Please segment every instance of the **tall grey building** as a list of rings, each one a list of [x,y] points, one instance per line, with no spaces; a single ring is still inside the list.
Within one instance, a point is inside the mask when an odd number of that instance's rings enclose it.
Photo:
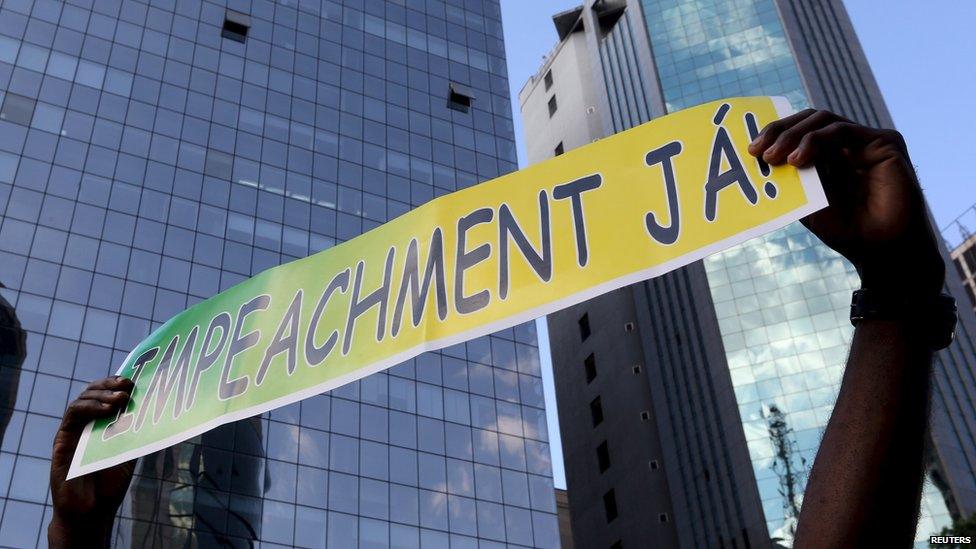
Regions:
[[[849,297],[859,281],[852,267],[797,223],[653,280],[625,288],[548,317],[575,542],[584,547],[640,546],[647,539],[661,546],[754,547],[790,543],[809,469],[834,403],[853,330],[848,320]],[[586,0],[583,6],[553,16],[560,41],[520,93],[529,161],[534,163],[678,109],[729,96],[783,95],[798,109],[811,105],[827,108],[869,125],[891,127],[892,121],[840,0]],[[976,409],[973,405],[976,357],[973,346],[976,320],[965,307],[953,346],[937,355],[928,469],[918,539],[921,545],[952,518],[976,512]],[[962,304],[967,300],[953,268],[947,286]]]
[[[43,544],[51,511],[47,482],[52,439],[66,405],[88,381],[111,373],[134,344],[175,313],[271,266],[331,247],[443,194],[517,169],[498,1],[494,0],[217,0],[4,0],[0,5],[0,283],[0,535],[0,545],[22,547]],[[312,547],[557,547],[559,543],[536,337],[533,322],[430,354],[326,394],[221,428],[143,459],[115,526],[113,543],[119,546],[250,546],[260,544]]]

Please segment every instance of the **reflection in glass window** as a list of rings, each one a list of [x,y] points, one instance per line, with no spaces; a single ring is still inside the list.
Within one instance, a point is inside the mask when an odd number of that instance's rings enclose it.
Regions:
[[[78,63],[78,59],[72,56],[59,52],[53,51],[50,56],[46,70],[47,74],[66,80],[70,81],[74,79]]]
[[[504,500],[506,504],[516,505],[528,508],[530,504],[527,475],[518,471],[502,470],[502,477]]]
[[[449,493],[467,496],[473,498],[475,494],[474,475],[473,468],[471,462],[455,459],[447,459],[447,489]]]
[[[389,480],[389,448],[386,444],[363,440],[360,443],[361,462],[360,467],[360,474],[366,476],[378,479],[385,480]]]
[[[447,506],[447,495],[440,492],[434,492],[426,490],[420,490],[420,526],[427,528],[432,528],[445,531],[448,529]]]
[[[6,505],[2,524],[0,524],[0,536],[6,544],[18,547],[28,547],[35,546],[44,511],[43,505],[11,500]]]
[[[311,467],[298,466],[297,503],[301,505],[307,505],[322,508],[327,508],[328,504],[328,472],[324,470]]]
[[[389,517],[390,504],[389,497],[389,491],[390,485],[384,482],[363,478],[360,481],[360,514],[368,517],[385,520]]]
[[[206,163],[204,169],[204,174],[221,179],[230,179],[233,171],[233,157],[226,153],[211,149],[206,152]]]
[[[505,514],[506,530],[509,542],[526,545],[531,545],[533,541],[531,517],[530,511],[514,507],[505,507]]]
[[[19,157],[16,155],[2,151],[0,151],[0,183],[12,183],[19,164]]]
[[[43,103],[37,103],[35,110],[31,126],[49,132],[58,134],[61,132],[61,128],[65,112],[66,110]]]
[[[328,534],[326,547],[358,547],[359,536],[358,519],[354,516],[330,511],[329,515],[327,532]]]
[[[2,106],[0,106],[0,120],[26,125],[29,125],[32,119],[35,103],[34,99],[9,92],[4,95]]]
[[[308,507],[298,506],[296,510],[295,523],[293,527],[295,537],[294,541],[295,545],[305,547],[325,547],[328,516],[326,510]]]
[[[98,89],[101,88],[104,80],[106,68],[104,66],[85,60],[79,61],[75,82]]]
[[[20,47],[20,41],[14,39],[9,37],[0,35],[0,61],[11,64],[15,63]]]

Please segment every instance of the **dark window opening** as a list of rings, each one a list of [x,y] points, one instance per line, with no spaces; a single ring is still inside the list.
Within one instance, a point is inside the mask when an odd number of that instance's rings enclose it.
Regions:
[[[590,335],[591,331],[587,313],[583,313],[585,314],[580,318],[578,322],[580,331],[581,338],[584,342]]]
[[[602,422],[604,418],[601,399],[598,395],[590,404],[590,409],[594,427],[598,425]]]
[[[976,275],[976,245],[969,248],[962,254],[965,259],[968,269],[971,274]]]
[[[599,469],[601,473],[605,472],[610,466],[610,460],[608,446],[606,440],[598,446],[596,450]]]
[[[554,155],[557,156],[564,154],[564,147],[563,142],[561,142],[555,147],[554,151]]]
[[[667,513],[659,513],[658,518],[660,523],[665,523],[669,522],[669,517]]]
[[[657,470],[659,467],[659,462],[656,460],[651,460],[649,463],[649,468],[652,470]]]
[[[225,18],[221,34],[225,38],[239,42],[244,43],[247,36],[250,24],[250,19],[248,15],[228,9],[225,13]]]
[[[964,256],[960,256],[953,260],[953,262],[960,277],[965,280],[967,278],[967,274],[964,268],[964,262],[963,264]]]
[[[544,79],[545,91],[549,91],[553,84],[553,79],[551,70],[550,70],[545,73]]]
[[[617,541],[613,543],[610,547],[610,549],[622,549],[623,545],[621,540],[617,540]]]
[[[552,117],[556,111],[557,109],[557,104],[555,95],[550,98],[548,102],[548,104],[549,116]]]
[[[451,81],[449,93],[448,108],[465,113],[469,112],[474,97],[472,91],[466,86]]]
[[[651,416],[649,411],[642,411],[641,410],[640,415],[642,421],[647,421],[649,420]]]
[[[584,360],[584,364],[586,376],[587,384],[593,381],[597,375],[594,356],[591,352]]]
[[[611,522],[618,517],[618,513],[615,497],[614,490],[611,489],[603,495],[603,500],[607,523]]]

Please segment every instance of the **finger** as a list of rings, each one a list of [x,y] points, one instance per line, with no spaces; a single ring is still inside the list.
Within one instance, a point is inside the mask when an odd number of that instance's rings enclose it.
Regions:
[[[63,481],[66,475],[79,440],[87,424],[95,419],[111,416],[116,413],[118,405],[91,399],[78,399],[70,403],[53,442],[51,478],[52,486],[55,481]]]
[[[118,404],[123,403],[128,400],[131,389],[115,391],[103,389],[89,389],[82,392],[77,399],[89,399],[111,404]]]
[[[845,147],[857,152],[866,144],[877,138],[880,131],[862,126],[851,122],[837,121],[817,130],[805,134],[795,148],[786,159],[789,163],[797,167],[804,167],[825,156],[827,152],[836,152]]]
[[[80,433],[88,423],[93,420],[110,416],[116,413],[124,402],[113,403],[90,399],[85,398],[73,401],[68,407],[65,413],[60,429],[62,431],[76,431]]]
[[[130,391],[134,384],[131,380],[120,376],[113,376],[94,381],[87,386],[87,389],[125,390],[129,390]]]
[[[775,121],[765,126],[758,136],[752,141],[748,147],[748,152],[758,158],[776,139],[784,130],[807,118],[817,112],[815,109],[806,109]]]
[[[851,156],[858,162],[865,165],[874,165],[882,162],[894,156],[901,156],[910,163],[907,146],[902,135],[897,130],[879,129],[866,138],[866,145],[859,149],[852,151]]]
[[[807,117],[781,132],[774,142],[763,152],[762,159],[772,165],[779,165],[785,162],[789,154],[793,152],[805,135],[839,121],[850,122],[829,111],[820,110]]]

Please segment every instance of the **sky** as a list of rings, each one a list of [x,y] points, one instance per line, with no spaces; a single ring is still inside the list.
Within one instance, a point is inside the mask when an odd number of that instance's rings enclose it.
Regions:
[[[960,0],[845,0],[845,5],[896,126],[904,135],[926,196],[938,226],[944,228],[960,215],[970,230],[976,231],[976,210],[970,209],[976,202],[976,170],[971,171],[968,162],[976,161],[976,36],[971,27],[976,17],[976,2]],[[525,167],[525,152],[518,98],[519,90],[540,66],[544,57],[556,44],[557,36],[551,21],[551,15],[581,4],[582,0],[501,0],[509,77],[520,165]],[[547,341],[544,323],[539,321],[540,347],[542,351],[555,485],[563,489],[565,485]],[[958,238],[959,231],[952,227],[943,234],[951,241]]]

